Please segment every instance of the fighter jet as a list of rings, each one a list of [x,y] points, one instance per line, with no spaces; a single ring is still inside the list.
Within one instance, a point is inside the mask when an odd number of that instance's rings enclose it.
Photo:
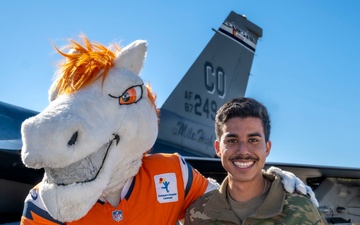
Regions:
[[[214,120],[217,109],[224,103],[232,98],[245,96],[246,89],[258,41],[262,36],[262,29],[244,16],[231,11],[230,13],[218,29],[213,29],[214,35],[160,109],[160,115],[159,134],[157,140],[150,153],[171,153],[178,152],[195,168],[208,177],[212,177],[220,182],[226,175],[219,158],[215,156],[213,145],[215,139]],[[37,114],[37,112],[2,102],[0,102],[0,217],[0,224],[18,222],[22,212],[23,202],[30,189],[42,179],[44,171],[26,168],[21,162],[20,153],[22,144],[20,130],[21,124],[25,119]],[[273,166],[292,172],[313,189],[320,204],[320,210],[327,219],[329,224],[355,224],[360,223],[360,168],[332,167],[267,162],[265,168]]]

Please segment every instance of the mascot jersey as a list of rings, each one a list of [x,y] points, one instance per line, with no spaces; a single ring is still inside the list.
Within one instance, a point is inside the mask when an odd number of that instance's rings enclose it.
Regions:
[[[97,202],[84,217],[76,221],[62,223],[55,220],[49,215],[41,201],[36,188],[32,189],[25,201],[25,205],[21,223],[22,225],[45,224],[43,225],[64,224],[133,224],[154,224],[161,225],[176,224],[177,220],[184,218],[186,208],[197,198],[205,193],[208,184],[208,180],[195,170],[180,156],[176,154],[154,154],[143,158],[143,163],[134,179],[128,182],[128,187],[124,197],[120,202],[116,208],[104,201],[98,200]]]

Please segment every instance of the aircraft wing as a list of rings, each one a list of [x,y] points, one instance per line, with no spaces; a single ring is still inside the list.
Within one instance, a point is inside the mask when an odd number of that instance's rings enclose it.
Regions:
[[[24,200],[30,189],[37,183],[41,181],[43,174],[43,170],[34,170],[25,167],[21,161],[20,150],[22,146],[20,129],[23,121],[28,118],[37,114],[37,112],[6,103],[0,101],[0,180],[0,224],[7,222],[16,221],[20,220]]]
[[[20,131],[22,122],[26,119],[37,114],[37,112],[27,109],[23,108],[0,101],[0,149],[17,150],[21,149],[22,144]]]

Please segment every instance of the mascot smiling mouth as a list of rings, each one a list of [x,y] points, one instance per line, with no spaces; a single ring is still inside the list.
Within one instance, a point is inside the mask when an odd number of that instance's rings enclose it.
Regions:
[[[57,185],[67,185],[75,183],[84,183],[92,181],[96,179],[105,162],[108,152],[113,142],[116,141],[116,145],[120,142],[120,137],[118,134],[114,134],[114,138],[105,144],[97,151],[93,153],[81,160],[69,165],[69,166],[62,168],[53,168],[47,167],[43,169],[45,169],[46,177],[48,179],[44,180],[48,183],[53,183]]]

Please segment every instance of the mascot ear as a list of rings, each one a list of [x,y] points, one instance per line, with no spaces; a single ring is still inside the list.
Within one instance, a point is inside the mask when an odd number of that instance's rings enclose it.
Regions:
[[[57,85],[57,79],[55,79],[50,88],[48,92],[48,101],[50,102],[54,100],[57,96],[58,92],[58,89],[56,83]]]
[[[124,68],[136,74],[139,74],[143,66],[146,54],[147,48],[147,42],[143,40],[139,40],[130,44],[121,50],[117,56],[115,60],[115,63],[116,67],[120,68]]]

